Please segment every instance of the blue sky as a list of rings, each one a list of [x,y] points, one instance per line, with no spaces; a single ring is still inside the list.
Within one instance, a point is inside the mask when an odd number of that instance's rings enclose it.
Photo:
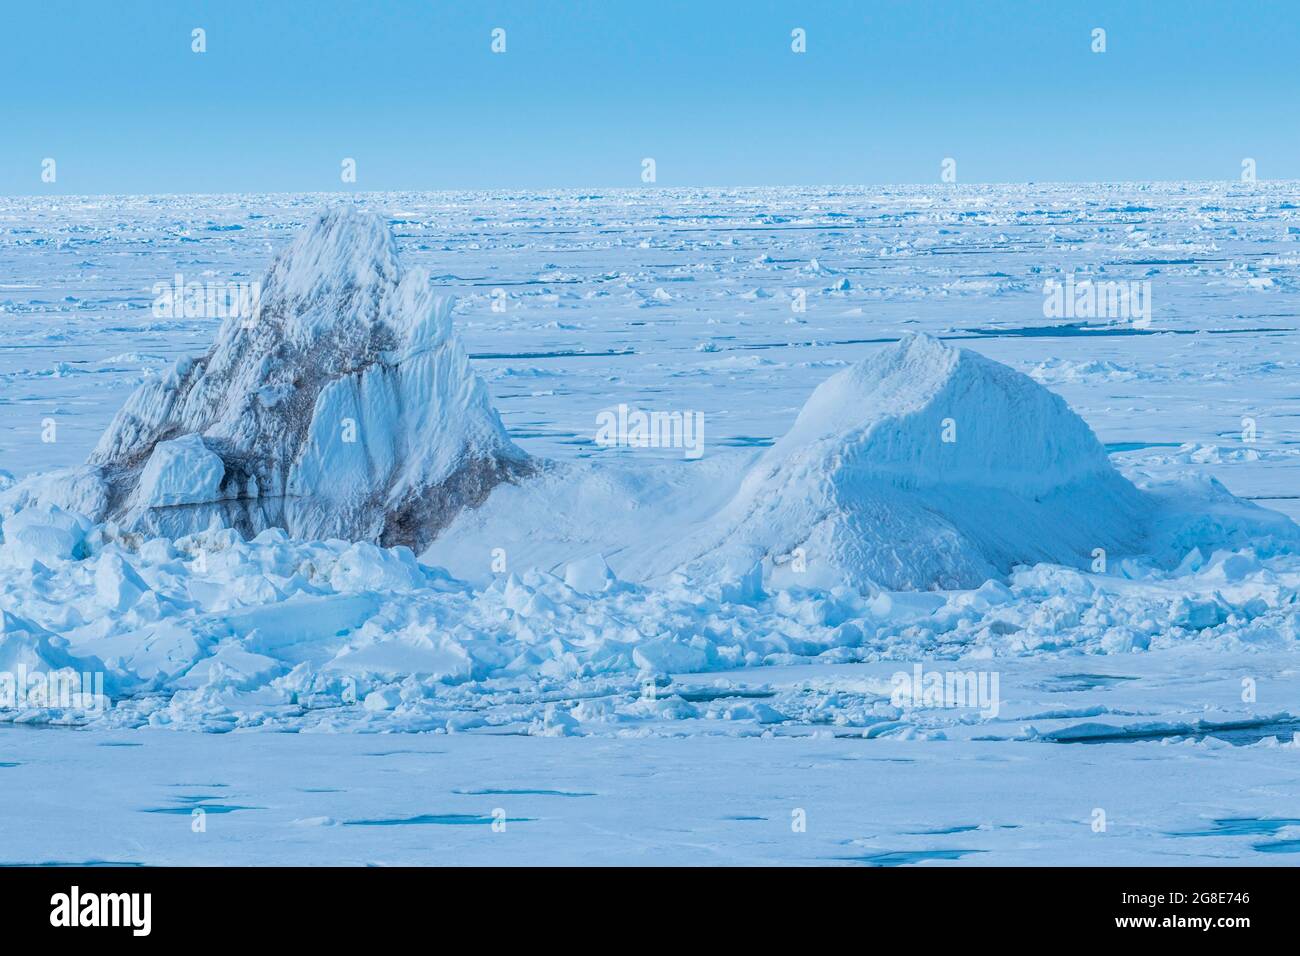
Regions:
[[[660,186],[936,182],[944,157],[953,157],[962,182],[1236,179],[1244,156],[1256,159],[1260,179],[1300,178],[1300,9],[1292,2],[881,2],[698,2],[607,0],[600,2],[356,2],[267,0],[66,2],[6,3],[0,46],[0,194],[581,187],[641,186],[641,159],[654,157]],[[206,29],[208,52],[191,53],[191,29]],[[357,162],[356,185],[339,180],[344,156]],[[807,53],[792,53],[790,30],[807,30]],[[1090,51],[1092,28],[1106,28],[1107,52]],[[506,29],[506,54],[489,49],[494,27]],[[57,160],[57,182],[41,182],[41,161]]]

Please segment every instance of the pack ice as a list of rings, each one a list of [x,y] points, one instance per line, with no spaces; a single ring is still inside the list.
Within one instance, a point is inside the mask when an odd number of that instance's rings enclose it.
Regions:
[[[450,325],[451,300],[435,296],[423,271],[402,269],[389,228],[380,216],[345,205],[319,215],[274,262],[262,281],[260,299],[252,315],[227,317],[206,356],[178,362],[167,374],[145,382],[127,401],[91,454],[86,466],[29,488],[30,499],[75,510],[95,520],[111,520],[124,530],[175,538],[215,525],[234,528],[248,538],[275,526],[298,538],[342,538],[421,548],[462,508],[480,503],[494,486],[529,472],[529,458],[511,442]]]
[[[450,327],[450,304],[434,296],[426,276],[402,268],[383,220],[350,207],[319,215],[271,266],[252,320],[226,319],[210,352],[143,384],[116,417],[83,468],[28,478],[0,493],[0,651],[32,669],[105,671],[116,703],[101,719],[122,726],[447,730],[492,727],[560,735],[637,721],[690,719],[705,713],[685,698],[644,699],[639,678],[817,659],[825,663],[954,653],[1015,654],[1062,647],[1089,653],[1133,652],[1218,630],[1224,643],[1292,633],[1292,588],[1272,584],[1300,545],[1300,532],[1287,518],[1236,499],[1214,483],[1136,484],[1116,472],[1088,426],[1055,394],[997,362],[924,336],[908,336],[828,378],[811,396],[788,433],[751,462],[736,453],[674,469],[670,482],[652,467],[578,461],[541,466],[512,443]],[[874,691],[805,715],[816,722],[900,717]],[[807,700],[796,693],[726,715],[782,723]],[[44,709],[14,719],[81,721]],[[498,549],[510,566],[486,572]]]

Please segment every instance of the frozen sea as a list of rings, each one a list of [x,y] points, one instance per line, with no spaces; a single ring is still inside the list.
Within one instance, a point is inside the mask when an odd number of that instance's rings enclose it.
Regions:
[[[140,564],[151,598],[126,608],[121,586],[88,567],[0,574],[0,606],[147,680],[96,721],[8,711],[0,728],[0,863],[759,863],[877,865],[1294,863],[1300,850],[1300,554],[1239,552],[1192,556],[1174,573],[1123,567],[1100,576],[1040,565],[974,591],[895,595],[864,610],[796,594],[738,612],[640,586],[568,606],[554,578],[593,536],[624,536],[628,551],[681,530],[786,430],[820,381],[915,330],[1007,363],[1067,399],[1130,477],[1214,478],[1235,495],[1300,518],[1300,186],[1291,182],[373,194],[352,197],[387,216],[405,263],[425,267],[456,300],[455,326],[515,442],[538,457],[653,478],[679,528],[630,517],[621,484],[567,514],[576,551],[512,540],[512,581],[490,583],[491,523],[436,544],[423,558],[473,586],[428,573],[430,590],[339,572],[329,593],[278,598],[287,546],[235,547],[204,590],[167,553]],[[83,462],[118,408],[143,378],[208,348],[220,319],[155,316],[157,283],[250,281],[332,195],[0,199],[0,468],[18,478]],[[597,413],[613,404],[704,413],[705,455],[596,444]],[[902,710],[890,704],[891,676],[915,667],[998,674],[1000,706]],[[1045,281],[1149,283],[1150,320],[1045,315]],[[711,632],[695,657],[678,642],[615,665],[630,634]],[[389,702],[365,708],[317,676],[348,674]],[[846,622],[871,619],[875,637],[846,639]],[[348,564],[338,549],[311,554],[316,564]]]

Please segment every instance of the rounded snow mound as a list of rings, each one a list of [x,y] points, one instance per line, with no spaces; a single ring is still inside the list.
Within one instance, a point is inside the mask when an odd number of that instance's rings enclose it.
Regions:
[[[1064,484],[1115,473],[1103,448],[1085,422],[1059,397],[1020,373],[970,350],[953,348],[928,335],[912,334],[886,349],[831,376],[812,393],[789,432],[772,448],[771,460],[825,463],[828,457],[836,458],[835,477],[881,480],[907,488],[959,484],[1015,490],[1031,496],[1045,493]]]
[[[1018,565],[1048,562],[1080,566],[1139,548],[1149,525],[1153,502],[1114,470],[1090,428],[1061,399],[1026,376],[969,350],[952,348],[929,336],[912,335],[831,377],[815,390],[788,433],[762,456],[712,526],[694,541],[697,557],[686,569],[715,576],[743,574],[762,561],[778,586],[881,586],[892,589],[971,588]]]
[[[307,539],[339,538],[424,548],[461,509],[479,505],[496,486],[531,472],[532,462],[509,438],[482,382],[451,328],[452,299],[436,296],[426,273],[403,268],[386,221],[378,215],[345,205],[320,213],[275,260],[263,278],[252,314],[227,316],[206,356],[180,361],[166,374],[146,382],[131,396],[102,437],[84,469],[47,480],[23,500],[47,500],[142,533],[177,538],[215,525],[234,528],[247,538],[273,527]]]

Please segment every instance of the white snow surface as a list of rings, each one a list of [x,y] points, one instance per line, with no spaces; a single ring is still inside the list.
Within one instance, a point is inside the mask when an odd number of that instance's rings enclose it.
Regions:
[[[0,200],[0,469],[0,570],[0,671],[104,674],[104,708],[0,707],[0,811],[10,822],[3,862],[834,862],[873,865],[1016,863],[1286,863],[1300,847],[1291,791],[1299,723],[1300,549],[1292,522],[1300,415],[1293,350],[1300,219],[1294,184],[1199,184],[372,196],[322,226],[319,196]],[[413,489],[455,460],[460,438],[530,467],[457,511],[426,548],[388,547],[377,517],[356,535],[356,488]],[[149,288],[176,272],[247,278],[278,250],[253,331],[149,314]],[[1044,319],[1041,281],[1073,271],[1155,282],[1153,327]],[[706,413],[706,455],[593,444],[595,414],[618,405]],[[221,502],[185,503],[246,481],[252,441],[286,487],[322,494],[292,521],[240,524]],[[262,378],[234,345],[259,327],[293,350],[291,369],[314,347],[328,369],[298,418],[275,412],[293,376]],[[892,678],[915,667],[1001,678],[998,711],[896,702]],[[356,419],[362,448],[331,446],[340,418]],[[251,394],[268,415],[253,432],[234,406]],[[324,348],[343,327],[386,342]],[[466,415],[432,414],[413,397],[432,395]],[[103,828],[77,829],[90,792]],[[207,840],[191,833],[191,811],[208,809]],[[486,825],[501,807],[512,821],[503,836]],[[790,309],[790,289],[807,291],[807,312]],[[807,833],[791,834],[794,810],[807,810]]]

